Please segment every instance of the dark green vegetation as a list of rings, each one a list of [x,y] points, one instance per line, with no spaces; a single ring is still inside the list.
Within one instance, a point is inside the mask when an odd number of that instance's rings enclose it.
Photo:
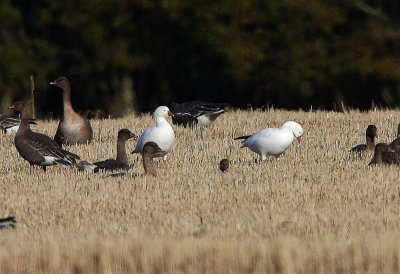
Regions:
[[[396,0],[259,0],[182,1],[118,0],[53,1],[45,0],[2,0],[0,4],[0,90],[2,111],[13,99],[30,98],[30,74],[36,76],[37,108],[42,115],[50,112],[61,113],[61,93],[47,84],[61,74],[70,77],[72,84],[74,105],[81,110],[98,110],[117,115],[133,109],[141,111],[149,110],[160,104],[168,104],[172,101],[197,100],[225,101],[243,107],[250,105],[258,107],[269,104],[276,107],[297,108],[321,107],[330,109],[341,106],[341,102],[354,107],[370,108],[372,100],[375,104],[392,107],[400,103],[400,2]]]

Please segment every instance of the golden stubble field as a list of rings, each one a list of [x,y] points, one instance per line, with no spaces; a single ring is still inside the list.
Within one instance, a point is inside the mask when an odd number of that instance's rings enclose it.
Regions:
[[[15,214],[18,222],[17,229],[0,230],[0,273],[132,273],[136,272],[237,273],[261,272],[276,273],[398,273],[400,269],[400,206],[399,167],[366,167],[372,155],[361,158],[350,156],[347,150],[356,144],[365,142],[365,129],[371,122],[378,126],[378,141],[389,141],[394,138],[400,118],[400,112],[387,110],[364,112],[352,111],[348,113],[287,111],[276,110],[232,111],[221,116],[212,126],[205,130],[204,140],[197,139],[194,131],[174,126],[177,141],[166,162],[158,161],[159,177],[108,177],[104,174],[81,173],[74,169],[50,167],[46,173],[39,169],[30,171],[29,164],[21,159],[13,145],[13,135],[0,135],[0,216]],[[267,127],[280,127],[286,120],[294,120],[302,124],[305,131],[300,146],[296,142],[277,160],[272,158],[264,162],[254,161],[259,157],[246,148],[240,150],[240,142],[232,138]],[[92,120],[96,139],[88,146],[74,146],[67,148],[89,162],[116,156],[116,132],[125,126],[137,134],[154,123],[149,115],[136,116],[132,114],[121,119]],[[40,121],[35,130],[53,136],[57,125],[57,121]],[[223,175],[218,169],[219,160],[226,157],[231,160],[231,171]],[[140,156],[129,154],[129,158],[135,164],[132,172],[143,172]],[[136,141],[128,141],[127,150],[131,149]]]

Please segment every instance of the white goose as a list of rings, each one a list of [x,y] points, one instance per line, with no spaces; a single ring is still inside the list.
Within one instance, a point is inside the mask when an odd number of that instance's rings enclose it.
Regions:
[[[155,121],[155,126],[147,129],[142,133],[135,147],[131,153],[141,153],[144,146],[147,142],[154,142],[163,150],[167,153],[171,150],[174,144],[175,140],[175,136],[174,131],[171,126],[166,119],[170,116],[173,116],[168,107],[164,106],[160,106],[153,112],[153,117]],[[166,154],[163,158],[166,159]]]
[[[244,139],[241,147],[247,147],[254,152],[260,155],[261,159],[264,160],[269,156],[274,156],[277,158],[291,145],[296,137],[299,143],[303,133],[303,129],[300,124],[293,121],[288,121],[280,128],[267,128],[259,131],[251,135],[238,137],[234,140],[240,139]]]

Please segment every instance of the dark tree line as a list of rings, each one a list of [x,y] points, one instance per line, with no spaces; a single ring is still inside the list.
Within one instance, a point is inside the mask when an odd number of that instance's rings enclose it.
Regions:
[[[50,112],[61,113],[61,92],[49,87],[48,83],[61,75],[69,77],[72,83],[74,104],[78,110],[101,110],[106,114],[120,115],[132,110],[147,111],[158,105],[188,100],[207,100],[228,102],[238,107],[271,105],[284,108],[322,108],[331,109],[342,104],[365,109],[369,109],[372,103],[395,108],[400,102],[400,2],[396,0],[221,0],[217,1],[147,0],[87,0],[83,1],[17,0],[2,0],[0,4],[0,90],[2,111],[13,99],[30,98],[30,75],[35,75],[37,110],[43,114]]]

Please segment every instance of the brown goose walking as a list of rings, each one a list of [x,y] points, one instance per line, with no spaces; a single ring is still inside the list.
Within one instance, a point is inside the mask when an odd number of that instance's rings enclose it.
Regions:
[[[93,131],[89,120],[76,113],[73,108],[71,102],[71,90],[70,81],[65,77],[59,77],[54,81],[49,84],[53,85],[59,88],[63,91],[63,118],[59,123],[57,131],[53,139],[61,146],[63,144],[71,145],[72,144],[87,144],[92,140],[93,136]]]
[[[369,151],[374,151],[375,147],[375,139],[377,136],[377,127],[374,125],[369,125],[366,130],[366,144],[360,144],[350,149],[352,150],[349,151],[359,153]]]
[[[387,144],[383,143],[379,143],[375,146],[374,155],[372,159],[369,164],[369,166],[371,165],[375,165],[384,164],[389,165],[393,164],[398,165],[400,164],[400,158],[393,149],[390,148]]]
[[[103,161],[99,161],[92,164],[90,164],[85,161],[79,162],[78,166],[80,170],[91,171],[95,172],[104,171],[129,170],[131,166],[129,165],[125,145],[127,140],[136,137],[130,130],[126,129],[122,129],[118,131],[117,144],[117,155],[116,159],[108,159]]]
[[[21,110],[21,123],[14,140],[15,146],[22,158],[29,162],[31,166],[37,165],[42,167],[45,172],[46,170],[46,166],[54,165],[58,164],[64,166],[76,165],[76,159],[80,159],[78,155],[71,153],[60,148],[56,142],[48,136],[40,133],[33,132],[30,128],[29,122],[25,108],[25,104],[19,100],[13,104],[10,108]]]

